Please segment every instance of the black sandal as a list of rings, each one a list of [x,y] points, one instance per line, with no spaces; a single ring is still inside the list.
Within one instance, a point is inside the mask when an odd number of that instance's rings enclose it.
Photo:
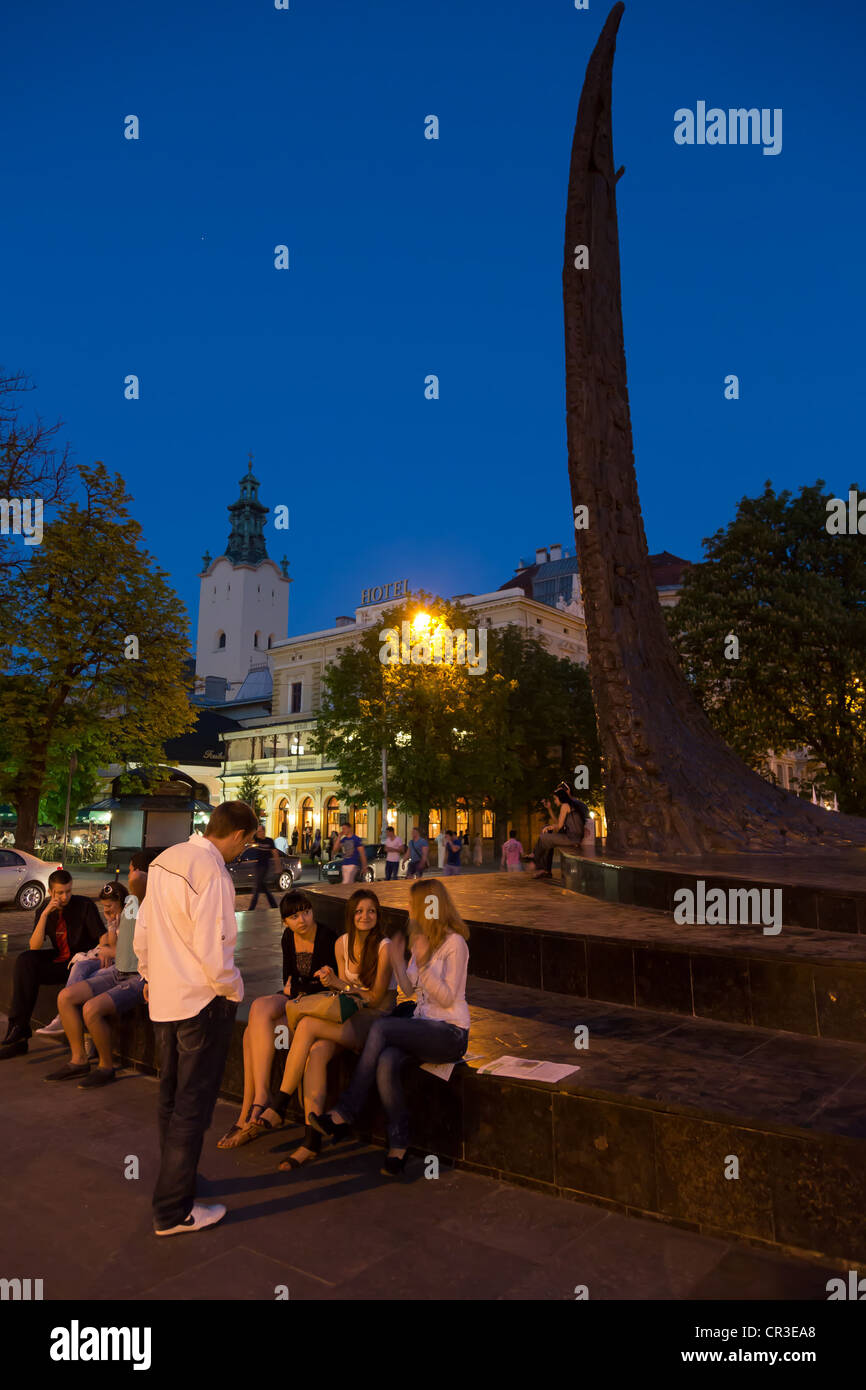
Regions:
[[[330,1138],[335,1144],[350,1136],[354,1127],[350,1122],[343,1122],[336,1125],[328,1112],[321,1115],[311,1113],[309,1117],[309,1124],[320,1133]]]
[[[279,1170],[285,1171],[302,1168],[309,1165],[319,1157],[321,1148],[321,1134],[311,1125],[307,1124],[300,1147],[311,1150],[311,1157],[304,1159],[297,1159],[292,1155],[279,1163]]]

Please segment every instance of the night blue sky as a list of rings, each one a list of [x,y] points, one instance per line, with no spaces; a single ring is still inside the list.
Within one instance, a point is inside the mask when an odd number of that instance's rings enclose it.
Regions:
[[[4,126],[4,286],[0,361],[35,378],[42,415],[62,418],[79,462],[100,458],[126,478],[146,540],[195,618],[201,553],[221,554],[249,449],[266,503],[290,505],[291,531],[268,537],[273,558],[288,550],[293,578],[289,632],[305,632],[355,608],[363,588],[399,577],[445,595],[496,588],[538,544],[574,542],[566,465],[561,279],[564,211],[571,137],[585,64],[610,5],[575,11],[572,0],[367,0],[293,0],[287,13],[265,0],[157,0],[144,4],[50,3],[7,7],[0,101]],[[825,478],[838,493],[866,472],[860,465],[864,353],[863,12],[858,0],[824,6],[804,0],[630,1],[620,30],[614,84],[614,156],[627,170],[618,187],[626,338],[638,477],[650,548],[699,559],[701,539],[729,520],[742,494]],[[707,105],[783,108],[783,153],[771,158],[754,147],[678,147],[673,139],[675,109]],[[423,118],[434,112],[442,122],[439,142],[423,139]],[[126,374],[141,377],[141,401],[123,400]],[[441,400],[424,400],[424,375],[439,374]],[[742,399],[724,400],[723,378],[738,373]],[[276,244],[290,246],[291,270],[273,269]],[[123,139],[123,117],[140,117],[140,141]]]

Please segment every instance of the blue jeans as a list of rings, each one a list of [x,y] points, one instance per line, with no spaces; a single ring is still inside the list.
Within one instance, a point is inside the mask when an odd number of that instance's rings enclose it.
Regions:
[[[375,1081],[386,1114],[388,1139],[391,1148],[408,1148],[409,1125],[407,1110],[400,1076],[403,1064],[410,1056],[420,1062],[448,1063],[458,1061],[464,1054],[468,1040],[468,1030],[443,1021],[390,1016],[376,1021],[372,1026],[350,1084],[340,1097],[335,1108],[345,1121],[355,1121]]]
[[[153,1215],[155,1229],[165,1229],[183,1222],[190,1213],[194,1202],[197,1166],[205,1133],[210,1125],[231,1039],[237,1004],[222,996],[217,996],[194,1017],[174,1022],[153,1022],[160,1068],[159,1129],[161,1156],[160,1170],[153,1196]]]
[[[386,882],[398,878],[400,865],[399,861],[390,861],[386,860],[385,869],[385,874]]]

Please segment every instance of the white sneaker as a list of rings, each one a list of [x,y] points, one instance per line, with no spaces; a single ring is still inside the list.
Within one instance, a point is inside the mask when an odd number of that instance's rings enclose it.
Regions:
[[[195,1203],[189,1216],[184,1222],[169,1228],[154,1231],[156,1236],[168,1236],[185,1232],[191,1232],[201,1230],[217,1223],[226,1215],[226,1207],[220,1204],[208,1205]]]
[[[50,1023],[45,1026],[35,1030],[37,1034],[52,1036],[62,1034],[64,1030],[59,1013]]]

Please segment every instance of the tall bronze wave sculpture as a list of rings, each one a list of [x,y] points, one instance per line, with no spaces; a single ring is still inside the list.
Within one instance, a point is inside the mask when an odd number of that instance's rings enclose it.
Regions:
[[[665,624],[650,568],[635,471],[622,318],[616,187],[612,137],[612,74],[617,32],[625,6],[617,2],[609,14],[586,71],[573,140],[565,226],[564,293],[568,463],[573,505],[588,507],[588,526],[575,531],[586,616],[589,664],[605,770],[608,849],[619,853],[693,855],[737,851],[796,851],[806,845],[836,850],[866,843],[866,820],[825,811],[771,784],[749,769],[715,732],[685,681]]]

